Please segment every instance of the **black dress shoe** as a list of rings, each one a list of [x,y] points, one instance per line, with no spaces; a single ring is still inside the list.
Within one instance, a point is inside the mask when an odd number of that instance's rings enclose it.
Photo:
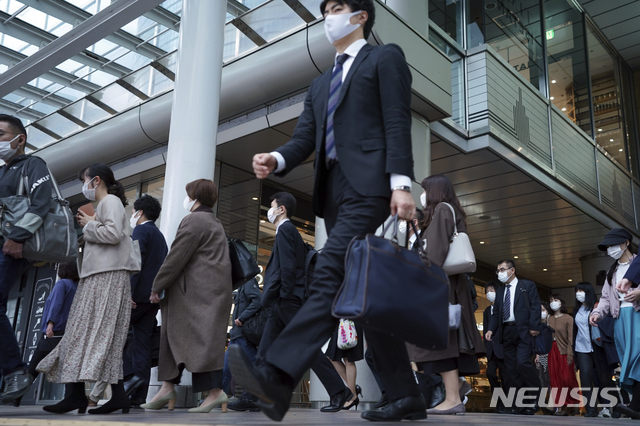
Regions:
[[[540,410],[539,409],[536,405],[536,407],[530,408],[523,408],[520,412],[520,414],[527,415],[535,415],[536,412]]]
[[[329,405],[325,406],[320,409],[321,412],[337,412],[341,411],[345,403],[350,400],[353,396],[353,394],[349,388],[345,386],[344,390],[338,393],[331,396]]]
[[[6,375],[4,379],[5,385],[4,392],[1,399],[3,404],[7,404],[24,396],[35,379],[34,377],[30,375],[26,369],[19,369]]]
[[[422,395],[418,396],[410,396],[393,401],[386,407],[380,410],[371,410],[363,412],[361,416],[363,418],[370,421],[387,421],[416,420],[427,419],[426,404]]]
[[[386,395],[386,393],[382,393],[381,397],[374,407],[376,409],[381,409],[385,407],[389,404],[389,401]]]
[[[260,407],[256,403],[247,399],[241,398],[233,402],[229,402],[227,406],[230,409],[236,411],[241,411],[260,412]]]
[[[134,375],[129,379],[125,381],[124,382],[124,389],[125,395],[129,396],[134,392],[141,386],[144,384],[144,379],[136,375]]]
[[[439,405],[445,401],[446,397],[444,385],[442,382],[432,388],[431,400],[429,403],[427,408],[433,408]]]
[[[616,406],[617,411],[622,414],[627,416],[633,419],[639,420],[640,418],[640,413],[632,409],[628,406],[622,403],[621,403]]]
[[[275,421],[281,421],[289,408],[293,387],[292,379],[283,372],[268,364],[258,367],[253,366],[242,348],[238,345],[233,345],[226,350],[229,351],[229,366],[236,382],[241,385],[243,389],[255,395],[261,400],[257,404],[269,418]]]

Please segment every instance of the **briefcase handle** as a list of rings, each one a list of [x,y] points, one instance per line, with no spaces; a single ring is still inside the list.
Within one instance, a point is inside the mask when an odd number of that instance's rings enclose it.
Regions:
[[[398,229],[399,231],[398,221],[399,219],[397,214],[388,218],[383,225],[381,236],[384,238],[391,226],[393,226],[393,232],[390,239],[394,243],[399,245],[398,236]],[[418,231],[416,226],[413,221],[406,221],[410,223],[417,240],[418,246],[418,253],[422,256],[424,249],[423,239]],[[406,238],[405,244],[404,248],[408,248],[408,238]],[[423,257],[426,259],[426,256]]]

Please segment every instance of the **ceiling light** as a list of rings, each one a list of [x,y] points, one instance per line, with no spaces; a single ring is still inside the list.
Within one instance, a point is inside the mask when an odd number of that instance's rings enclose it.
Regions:
[[[572,279],[568,279],[569,282],[572,282]]]
[[[486,243],[484,241],[480,241],[479,244],[481,244],[481,245]]]
[[[619,152],[623,152],[623,151],[622,147],[620,150],[619,148]]]
[[[555,99],[552,95],[550,98],[550,100],[554,100]]]
[[[604,130],[600,128],[599,127],[598,131],[601,132]]]
[[[552,83],[556,83],[556,80],[555,79],[550,82]]]
[[[614,139],[611,139],[608,141],[613,142],[614,142]]]
[[[566,111],[566,107],[564,107],[563,106],[562,111]]]
[[[265,220],[260,220],[260,223],[265,223]]]
[[[256,201],[259,199],[257,197],[253,197],[252,200]]]
[[[542,270],[545,272],[548,270],[545,268]]]
[[[513,256],[515,260],[516,258],[517,260],[518,256]]]

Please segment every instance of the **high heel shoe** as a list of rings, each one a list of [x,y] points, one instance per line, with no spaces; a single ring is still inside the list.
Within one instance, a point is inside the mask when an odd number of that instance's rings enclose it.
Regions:
[[[158,410],[163,408],[164,406],[168,404],[168,411],[173,411],[174,410],[177,397],[175,390],[172,390],[164,396],[155,401],[139,405],[141,408],[146,409]]]
[[[348,405],[343,407],[342,410],[350,410],[354,406],[356,411],[359,403],[360,402],[358,397],[357,397]]]
[[[227,413],[227,407],[228,397],[224,391],[220,396],[210,404],[206,405],[202,405],[199,407],[192,408],[187,411],[194,413],[208,413],[213,410],[216,406],[221,405],[222,413]]]
[[[358,396],[363,397],[362,392],[362,390],[360,386],[358,385],[356,385],[356,396]]]
[[[129,413],[130,407],[130,401],[124,390],[124,381],[120,379],[116,385],[112,385],[112,397],[107,403],[97,408],[88,410],[88,413],[94,415],[109,414],[119,410],[121,410],[123,415]]]
[[[60,414],[66,413],[77,409],[79,414],[85,414],[87,407],[87,399],[84,393],[84,383],[80,382],[76,383],[71,383],[65,384],[65,396],[63,400],[53,405],[43,406],[43,410],[51,413]]]

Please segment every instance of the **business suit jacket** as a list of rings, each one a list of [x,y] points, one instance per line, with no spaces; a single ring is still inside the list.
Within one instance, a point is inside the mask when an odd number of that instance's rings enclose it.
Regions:
[[[640,256],[635,256],[635,258],[629,267],[624,277],[625,278],[632,282],[635,287],[640,283]],[[612,283],[613,287],[617,286],[617,282]]]
[[[272,252],[266,268],[265,281],[262,298],[262,305],[268,308],[282,299],[289,299],[296,297],[302,301],[305,295],[304,274],[305,258],[304,243],[296,227],[289,221],[285,221],[278,228],[276,237]]]
[[[520,337],[525,342],[530,340],[529,330],[540,330],[541,304],[535,283],[528,280],[519,278],[514,301],[514,313],[517,330]],[[502,335],[503,329],[502,321],[503,315],[503,303],[506,286],[502,286],[497,289],[493,315],[492,315],[489,329],[492,331],[494,336],[498,336],[498,343],[503,343]]]
[[[390,197],[390,173],[396,173],[413,178],[413,163],[411,147],[410,121],[411,75],[400,46],[395,45],[373,46],[366,44],[357,54],[342,85],[337,107],[334,114],[334,131],[337,156],[340,163],[347,166],[341,168],[346,178],[357,193],[367,197]],[[285,158],[286,168],[277,176],[283,176],[305,160],[315,152],[315,174],[313,204],[314,213],[323,218],[326,174],[324,146],[328,98],[332,68],[313,81],[307,93],[303,111],[300,117],[291,141],[276,150]]]
[[[488,306],[483,313],[483,332],[482,336],[484,343],[487,355],[487,361],[494,357],[502,360],[504,357],[502,344],[495,339],[491,339],[493,340],[488,342],[484,336],[489,329],[491,318],[491,306]]]
[[[132,300],[137,303],[149,303],[149,298],[154,280],[168,253],[168,248],[164,237],[153,221],[149,221],[145,223],[137,226],[133,229],[132,239],[138,241],[140,248],[142,261],[141,266],[141,272],[131,275],[131,288]]]

